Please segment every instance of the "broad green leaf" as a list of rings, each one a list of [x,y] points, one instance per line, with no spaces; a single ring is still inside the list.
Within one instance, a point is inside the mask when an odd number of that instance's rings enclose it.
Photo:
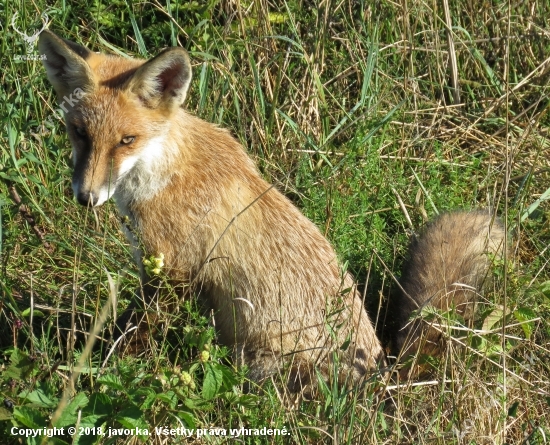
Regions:
[[[101,393],[95,393],[91,395],[88,403],[83,410],[83,414],[84,413],[91,416],[95,415],[102,416],[109,416],[113,415],[113,403],[111,399],[107,394]]]
[[[66,406],[57,422],[56,422],[55,426],[60,427],[71,426],[76,424],[78,416],[78,411],[83,407],[87,405],[89,401],[84,393],[78,393],[70,403]]]
[[[117,421],[123,426],[130,429],[134,428],[138,428],[142,430],[147,429],[148,425],[143,417],[143,413],[136,405],[132,405],[119,413],[116,417],[116,421]],[[147,439],[147,436],[141,435],[137,436],[143,439]]]
[[[46,426],[46,421],[45,419],[38,409],[32,407],[24,406],[16,407],[15,408],[13,413],[13,417],[19,422],[25,426],[31,428],[42,428]]]
[[[521,326],[527,339],[530,339],[534,328],[534,323],[529,321],[536,318],[536,314],[530,309],[526,307],[518,307],[514,312],[514,316],[517,321],[521,323]]]
[[[12,412],[9,410],[3,407],[0,407],[0,421],[8,420],[12,418],[13,416]]]
[[[19,394],[19,397],[32,404],[38,407],[47,408],[52,408],[58,405],[58,401],[56,397],[48,391],[46,387],[42,386],[33,391],[24,391]]]
[[[218,392],[222,384],[223,380],[223,373],[215,366],[211,363],[207,363],[205,376],[203,384],[202,393],[203,397],[207,400],[213,399]]]
[[[129,407],[119,412],[117,416],[116,415],[116,420],[129,428],[131,428],[142,425],[143,421],[142,417],[143,413],[138,407],[134,405],[130,405]]]
[[[195,419],[193,415],[191,413],[183,411],[180,411],[176,413],[177,417],[182,420],[182,421],[187,428],[190,428],[195,429],[196,427]]]
[[[111,374],[110,374],[103,376],[98,379],[97,382],[104,385],[116,390],[125,391],[125,388],[122,383],[119,377],[115,375]]]
[[[177,403],[177,397],[174,391],[168,391],[165,393],[157,394],[156,399],[160,400],[166,403],[173,409],[176,407]]]
[[[31,360],[27,354],[22,351],[18,349],[14,349],[11,355],[10,361],[10,365],[4,373],[4,377],[12,378],[16,380],[20,380],[26,378],[32,371],[34,367],[34,361]]]
[[[105,416],[99,416],[94,415],[90,416],[84,417],[80,420],[79,427],[84,428],[96,428],[96,432],[98,427],[102,427],[102,433],[106,433],[107,426],[104,426],[106,420]],[[98,443],[103,439],[103,435],[83,434],[85,435],[75,436],[73,445],[94,445]]]

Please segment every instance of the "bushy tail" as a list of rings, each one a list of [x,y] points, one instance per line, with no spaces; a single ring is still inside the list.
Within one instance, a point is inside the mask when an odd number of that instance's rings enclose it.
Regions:
[[[418,314],[431,306],[445,312],[453,307],[467,321],[472,318],[477,297],[490,280],[491,272],[490,268],[492,260],[502,258],[505,248],[505,231],[501,222],[487,211],[475,211],[473,212],[455,212],[442,215],[427,225],[421,233],[412,240],[400,282],[400,288],[394,297],[393,306],[393,313],[396,317],[396,328],[392,342],[392,350],[402,361],[415,354],[440,355],[445,346],[437,318],[428,321],[420,316],[411,318],[414,310]],[[406,371],[409,375],[422,373],[421,367]]]

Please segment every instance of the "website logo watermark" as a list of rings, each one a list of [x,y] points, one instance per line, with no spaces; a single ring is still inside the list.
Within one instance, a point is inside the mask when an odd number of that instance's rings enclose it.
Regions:
[[[13,58],[16,60],[45,60],[46,56],[44,55],[33,54],[34,44],[38,39],[41,32],[46,28],[49,23],[49,19],[47,13],[43,12],[41,15],[43,25],[41,29],[35,32],[30,36],[25,32],[20,31],[16,26],[15,22],[18,16],[18,11],[13,16],[11,21],[11,25],[15,32],[21,35],[27,46],[25,55],[17,55]]]
[[[36,137],[45,135],[49,133],[48,127],[50,128],[54,127],[54,117],[60,120],[63,120],[64,116],[68,113],[70,109],[74,108],[79,101],[83,98],[85,94],[83,90],[77,87],[69,96],[65,95],[62,100],[59,104],[59,108],[54,111],[54,115],[49,117],[40,125],[36,128],[36,132],[31,132],[32,135]]]

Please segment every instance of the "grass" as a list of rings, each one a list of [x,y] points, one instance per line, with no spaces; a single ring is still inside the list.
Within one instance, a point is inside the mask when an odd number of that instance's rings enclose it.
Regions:
[[[548,2],[432,2],[295,1],[270,3],[220,1],[177,3],[114,1],[36,2],[1,2],[0,44],[4,63],[1,75],[0,190],[0,396],[0,433],[5,443],[165,443],[229,443],[232,439],[214,434],[208,437],[116,435],[103,437],[92,432],[124,428],[285,428],[288,435],[240,436],[241,443],[425,444],[544,444],[550,442],[550,249],[550,142],[548,131],[550,30]],[[230,352],[216,344],[214,332],[194,301],[184,303],[177,313],[161,313],[157,338],[149,354],[141,357],[114,354],[103,364],[100,350],[112,347],[101,340],[90,354],[83,352],[93,326],[114,303],[121,314],[138,286],[137,272],[112,203],[93,213],[76,205],[70,190],[70,149],[51,89],[39,60],[15,60],[28,49],[24,40],[10,25],[15,11],[17,29],[30,35],[40,27],[40,14],[47,10],[53,31],[96,50],[148,58],[164,47],[178,44],[189,50],[195,67],[188,108],[201,117],[231,129],[256,161],[266,179],[276,183],[333,242],[341,259],[367,289],[372,317],[380,327],[392,317],[377,307],[388,299],[405,252],[409,233],[439,212],[460,208],[493,207],[507,224],[513,245],[508,259],[495,270],[497,286],[485,296],[474,331],[453,331],[452,345],[429,380],[380,389],[381,382],[369,382],[362,394],[335,386],[322,386],[318,399],[293,403],[282,401],[275,385],[245,394],[242,389],[247,377],[226,360]],[[95,428],[77,439],[64,435],[53,439],[14,437],[10,428],[39,428],[49,425],[54,415],[54,426]],[[114,317],[106,313],[101,332],[113,329]]]

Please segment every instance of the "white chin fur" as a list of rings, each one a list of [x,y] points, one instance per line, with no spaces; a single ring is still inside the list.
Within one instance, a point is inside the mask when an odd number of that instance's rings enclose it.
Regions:
[[[115,187],[111,185],[110,189],[104,188],[100,190],[97,202],[92,206],[96,207],[99,206],[103,204],[113,195],[115,191]]]
[[[124,159],[120,165],[118,173],[118,177],[120,178],[131,170],[134,166],[140,157],[136,156],[131,156],[125,159]]]
[[[166,185],[170,179],[170,175],[166,174],[167,168],[173,157],[173,148],[166,141],[167,128],[163,135],[152,138],[145,144],[137,155],[129,157],[121,162],[118,173],[117,190],[115,195],[115,199],[119,207],[124,208],[131,201],[139,202],[153,198]]]

